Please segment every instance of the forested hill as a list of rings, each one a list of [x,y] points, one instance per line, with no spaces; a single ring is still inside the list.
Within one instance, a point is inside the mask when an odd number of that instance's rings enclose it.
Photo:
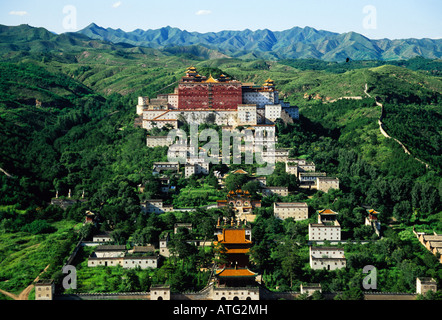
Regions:
[[[224,57],[212,59],[198,50],[192,51],[173,49],[161,50],[114,44],[76,34],[55,35],[43,29],[26,26],[0,28],[0,118],[1,128],[0,167],[16,179],[0,174],[2,184],[1,199],[7,203],[21,203],[26,207],[33,201],[48,201],[56,189],[65,194],[70,187],[77,194],[85,190],[101,199],[122,181],[132,188],[151,178],[147,169],[154,158],[147,155],[143,131],[133,128],[134,107],[139,95],[154,97],[160,92],[172,92],[176,82],[189,65],[195,65],[203,75],[226,73],[239,81],[262,83],[269,77],[273,79],[284,98],[300,108],[309,130],[321,128],[319,136],[337,140],[344,133],[348,139],[340,138],[348,149],[354,149],[375,167],[386,171],[395,169],[394,165],[385,166],[385,157],[396,152],[372,142],[379,133],[377,122],[381,110],[358,102],[339,109],[340,104],[331,102],[344,96],[363,96],[366,83],[371,95],[380,99],[386,106],[387,115],[384,121],[391,135],[402,141],[416,156],[432,165],[432,170],[440,171],[440,121],[428,121],[439,117],[442,89],[440,60],[430,60],[422,58],[393,62],[387,66],[385,61],[352,61],[340,63],[317,60],[300,60],[288,59],[280,62],[257,59],[244,60]],[[372,137],[366,137],[365,125],[370,125]],[[431,185],[436,186],[437,182],[433,175]],[[400,170],[392,176],[403,174]],[[361,137],[353,133],[361,131]]]
[[[103,28],[93,23],[78,32],[93,39],[105,40],[115,43],[124,43],[136,46],[155,48],[166,48],[172,46],[182,46],[201,45],[211,49],[217,50],[228,56],[241,58],[288,59],[311,58],[329,61],[344,61],[348,58],[355,60],[395,60],[408,59],[418,56],[431,59],[442,58],[442,39],[435,40],[429,39],[409,39],[391,40],[387,39],[371,40],[360,34],[353,32],[339,34],[307,27],[303,28],[295,27],[291,29],[277,32],[266,29],[253,31],[247,29],[242,31],[225,31],[205,33],[191,32],[170,27],[153,30],[145,30],[138,29],[131,32],[126,32],[120,29]]]

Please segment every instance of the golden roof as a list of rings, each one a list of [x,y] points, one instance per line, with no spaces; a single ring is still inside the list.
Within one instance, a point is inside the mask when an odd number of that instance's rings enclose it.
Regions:
[[[246,239],[245,236],[245,229],[223,229],[223,230],[222,234],[217,235],[219,244],[220,243],[229,244],[251,244],[251,241]]]
[[[247,268],[243,268],[239,269],[224,269],[217,271],[216,272],[216,276],[221,277],[255,277],[257,274],[251,271]]]
[[[264,86],[272,86],[274,85],[274,81],[270,78],[268,78],[264,84]]]
[[[210,75],[210,77],[204,82],[209,83],[217,83],[218,81],[212,77],[212,75]]]
[[[324,209],[324,210],[317,212],[320,214],[327,214],[335,215],[339,214],[330,209]]]

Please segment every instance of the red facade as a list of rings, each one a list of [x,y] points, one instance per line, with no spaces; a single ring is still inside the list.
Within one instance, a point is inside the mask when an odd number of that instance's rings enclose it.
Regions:
[[[215,83],[199,82],[201,83],[183,82],[178,87],[179,102],[178,109],[185,110],[211,109],[216,110],[236,110],[238,105],[242,103],[242,85],[238,82]]]

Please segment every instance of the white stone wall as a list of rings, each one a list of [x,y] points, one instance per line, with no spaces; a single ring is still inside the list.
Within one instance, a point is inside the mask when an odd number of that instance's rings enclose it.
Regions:
[[[259,290],[257,289],[255,290],[228,288],[223,289],[217,288],[213,290],[213,294],[212,296],[213,300],[234,300],[235,297],[239,300],[259,300]]]
[[[346,267],[346,260],[344,254],[344,250],[340,248],[334,247],[310,247],[310,267],[313,269],[319,269],[334,270]]]
[[[53,285],[35,285],[35,300],[52,300],[53,298],[53,292],[54,290]]]
[[[323,178],[319,177],[316,182],[317,184],[317,189],[327,193],[330,189],[339,189],[339,179]]]
[[[307,204],[300,204],[278,203],[274,203],[274,215],[275,217],[283,220],[288,218],[292,218],[296,221],[308,219],[308,208]]]
[[[272,123],[274,122],[281,117],[282,106],[279,104],[275,104],[277,105],[266,105],[265,108],[265,114],[266,122],[268,123]]]
[[[125,257],[123,261],[123,268],[128,269],[132,269],[138,267],[142,269],[153,268],[157,268],[158,264],[158,259],[155,257]]]
[[[333,226],[321,224],[309,224],[309,240],[319,241],[319,240],[323,241],[325,240],[336,241],[340,241],[341,239],[341,227],[338,225],[333,225]]]
[[[172,144],[172,141],[168,139],[168,136],[147,136],[146,141],[147,147],[169,146]]]
[[[256,125],[257,123],[257,116],[256,105],[238,105],[238,125]]]
[[[267,196],[268,195],[276,194],[285,197],[283,196],[288,196],[288,188],[286,187],[278,188],[280,187],[269,187],[262,189],[262,191],[263,195]]]
[[[167,301],[171,299],[170,288],[152,287],[151,286],[150,295],[150,299],[153,300],[162,300]]]
[[[291,174],[297,176],[298,174],[298,165],[296,164],[289,164],[287,161],[286,164],[286,173]]]
[[[258,108],[259,107],[263,107],[268,104],[272,105],[278,102],[278,93],[274,91],[256,91],[254,92],[244,92],[243,95],[243,103],[246,104],[256,104]]]
[[[124,250],[120,250],[122,251],[96,251],[95,253],[98,258],[115,258],[124,256]]]
[[[185,177],[188,178],[193,175],[196,174],[196,165],[193,165],[189,164],[185,166]]]
[[[178,105],[179,99],[177,94],[169,94],[168,97],[168,101],[169,107],[173,109],[177,109],[178,107]]]
[[[122,265],[123,258],[112,258],[106,257],[108,258],[89,258],[88,261],[88,267],[108,266],[115,266]]]

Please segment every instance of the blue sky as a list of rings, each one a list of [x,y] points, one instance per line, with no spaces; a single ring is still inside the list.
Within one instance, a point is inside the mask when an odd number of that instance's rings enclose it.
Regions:
[[[192,0],[68,0],[0,0],[0,24],[11,25],[28,24],[35,27],[43,27],[57,33],[80,30],[93,22],[103,27],[120,28],[126,31],[132,31],[138,28],[145,30],[170,26],[191,31],[205,32],[226,30],[267,29],[278,31],[289,29],[296,26],[303,27],[307,26],[340,33],[354,31],[373,39],[386,38],[394,39],[411,38],[442,38],[442,1],[438,0],[274,0],[261,1],[235,0],[206,1]]]

